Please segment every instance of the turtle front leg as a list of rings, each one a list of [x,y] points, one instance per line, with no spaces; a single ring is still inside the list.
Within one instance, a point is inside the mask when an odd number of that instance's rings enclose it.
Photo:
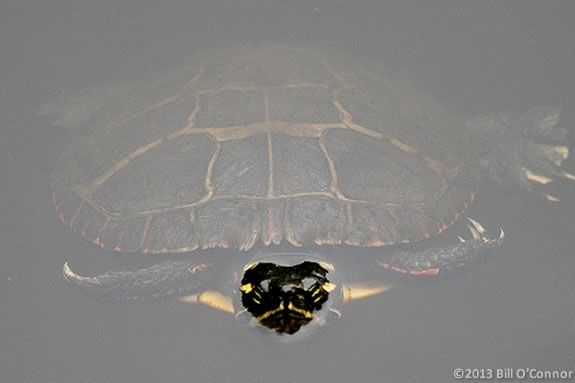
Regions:
[[[119,302],[162,298],[169,296],[177,296],[196,292],[209,281],[215,271],[212,265],[188,261],[168,260],[145,268],[134,270],[109,271],[97,276],[90,277],[77,274],[72,270],[67,262],[63,265],[63,273],[66,280],[87,293],[106,301]]]
[[[502,188],[512,192],[520,190],[538,194],[550,201],[557,202],[559,198],[550,194],[540,186],[550,184],[557,178],[561,178],[571,181],[575,181],[575,176],[561,169],[562,162],[569,156],[569,148],[566,143],[567,139],[567,130],[559,123],[560,109],[552,107],[541,107],[519,114],[494,114],[483,117],[472,119],[469,123],[473,135],[472,140],[480,145],[480,162],[483,172],[491,182]]]
[[[400,250],[396,253],[388,260],[377,260],[378,265],[386,269],[408,275],[419,276],[433,276],[448,271],[456,270],[477,260],[497,247],[503,242],[505,235],[502,229],[497,238],[491,238],[486,235],[486,231],[483,226],[471,218],[467,218],[469,222],[468,227],[472,237],[467,240],[459,236],[459,243],[441,248],[431,248],[416,252],[404,250]]]

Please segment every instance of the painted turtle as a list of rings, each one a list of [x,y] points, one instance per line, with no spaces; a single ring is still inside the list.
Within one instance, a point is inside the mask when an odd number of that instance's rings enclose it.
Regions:
[[[382,292],[387,288],[381,275],[393,271],[411,276],[440,274],[444,270],[454,270],[499,246],[505,235],[490,237],[479,223],[469,219],[470,239],[441,247],[429,247],[424,240],[439,235],[460,218],[474,198],[474,189],[482,175],[500,186],[530,191],[557,200],[539,189],[555,176],[575,179],[558,168],[569,152],[564,143],[566,130],[558,126],[558,110],[549,107],[511,116],[493,115],[466,122],[446,112],[409,85],[359,60],[317,50],[271,45],[224,49],[177,73],[142,83],[113,86],[48,110],[58,116],[53,124],[75,128],[77,134],[64,154],[54,182],[54,203],[61,221],[104,250],[150,254],[173,254],[152,266],[130,271],[111,271],[95,277],[79,276],[65,263],[64,274],[68,281],[107,300],[128,300],[176,295],[186,302],[203,303],[236,314],[247,313],[250,320],[283,335],[297,333],[306,323],[323,323],[329,313],[339,315],[338,304]],[[355,273],[338,272],[337,254],[354,265]],[[187,257],[173,257],[174,253],[194,253]]]

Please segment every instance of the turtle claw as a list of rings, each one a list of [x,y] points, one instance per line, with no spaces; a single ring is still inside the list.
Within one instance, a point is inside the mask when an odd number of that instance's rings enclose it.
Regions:
[[[562,171],[562,172],[559,173],[559,177],[560,176],[566,179],[571,181],[575,181],[575,175],[567,172]]]
[[[547,200],[551,202],[560,202],[560,198],[554,196],[549,194],[544,194],[544,195],[546,199]]]
[[[472,236],[472,241],[479,241],[486,244],[496,243],[502,241],[505,237],[505,233],[501,227],[500,230],[500,235],[496,238],[491,238],[486,235],[486,229],[479,222],[469,217],[465,218],[470,222],[467,226]],[[460,236],[458,236],[461,243],[467,243],[467,241]]]
[[[528,180],[538,184],[545,185],[553,182],[553,176],[560,177],[567,180],[575,181],[575,175],[566,171],[560,169],[563,159],[567,158],[569,152],[567,148],[561,147],[566,149],[565,153],[565,157],[563,157],[559,160],[555,160],[552,158],[546,158],[549,162],[538,165],[540,166],[539,173],[532,171],[527,168],[523,168],[524,175]],[[542,174],[543,173],[548,173],[548,175]]]
[[[69,281],[74,278],[75,274],[70,267],[68,262],[66,261],[63,266],[63,274],[66,280]]]
[[[479,239],[483,237],[483,235],[486,231],[485,229],[480,223],[469,217],[465,217],[471,224],[472,225],[467,225],[474,239]]]
[[[545,185],[550,183],[554,180],[553,179],[544,175],[535,173],[530,170],[526,168],[523,168],[524,177],[528,180],[536,184]]]
[[[473,239],[480,239],[481,237],[480,233],[472,226],[471,225],[467,225],[468,228],[472,235]]]
[[[467,225],[472,235],[472,239],[474,240],[493,241],[499,241],[504,239],[505,238],[505,234],[504,230],[500,227],[500,233],[497,239],[491,239],[487,238],[484,234],[485,230],[478,222],[474,221],[477,225],[481,226],[482,231],[479,231],[476,227],[469,225]],[[464,239],[461,235],[457,235],[457,237],[460,243],[465,243],[469,240]],[[470,218],[467,219],[471,220]]]
[[[65,279],[70,283],[77,285],[99,285],[100,281],[98,278],[81,276],[73,271],[70,266],[68,262],[65,262],[63,266],[63,274]]]

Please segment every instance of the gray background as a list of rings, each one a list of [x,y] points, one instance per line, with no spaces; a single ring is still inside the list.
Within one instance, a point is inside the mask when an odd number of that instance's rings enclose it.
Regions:
[[[484,184],[470,214],[492,227],[505,226],[509,238],[490,260],[463,274],[433,285],[404,284],[387,295],[345,306],[344,316],[312,339],[294,344],[279,344],[243,331],[226,315],[172,301],[110,306],[89,299],[67,285],[60,274],[63,260],[70,260],[85,273],[100,271],[119,262],[66,230],[57,220],[51,206],[50,173],[66,131],[50,128],[45,119],[31,112],[44,102],[53,102],[63,95],[100,84],[135,79],[143,73],[166,71],[183,64],[199,49],[245,41],[273,41],[313,43],[378,58],[407,71],[435,95],[471,114],[489,111],[521,109],[536,105],[558,105],[564,110],[563,121],[569,127],[575,126],[575,1],[404,1],[153,1],[114,2],[53,0],[49,1],[5,2],[0,8],[0,130],[0,382],[303,382],[449,382],[454,368],[516,368],[575,369],[575,187],[563,184],[555,187],[564,202],[554,205],[534,199],[516,199]],[[573,159],[566,166],[574,171]]]

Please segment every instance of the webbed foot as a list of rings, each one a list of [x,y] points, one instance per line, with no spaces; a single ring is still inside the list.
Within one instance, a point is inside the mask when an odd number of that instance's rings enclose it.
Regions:
[[[512,116],[502,115],[492,115],[472,120],[470,124],[481,146],[480,161],[484,172],[492,182],[505,189],[519,189],[540,195],[550,201],[559,202],[559,198],[550,194],[540,186],[550,184],[557,178],[563,178],[575,182],[575,176],[561,169],[562,162],[569,156],[569,149],[566,143],[566,129],[558,124],[560,112],[558,108],[548,107],[546,108],[536,108],[527,113]]]
[[[466,218],[469,222],[468,227],[472,238],[466,239],[459,237],[459,244],[438,248],[432,248],[423,250],[418,252],[414,251],[400,250],[388,260],[384,261],[383,260],[377,261],[378,265],[386,269],[404,274],[416,276],[425,275],[430,276],[437,275],[445,271],[458,269],[473,262],[481,257],[481,255],[489,253],[503,242],[505,235],[504,231],[500,230],[499,237],[493,238],[488,236],[484,227],[476,221],[470,218]]]

